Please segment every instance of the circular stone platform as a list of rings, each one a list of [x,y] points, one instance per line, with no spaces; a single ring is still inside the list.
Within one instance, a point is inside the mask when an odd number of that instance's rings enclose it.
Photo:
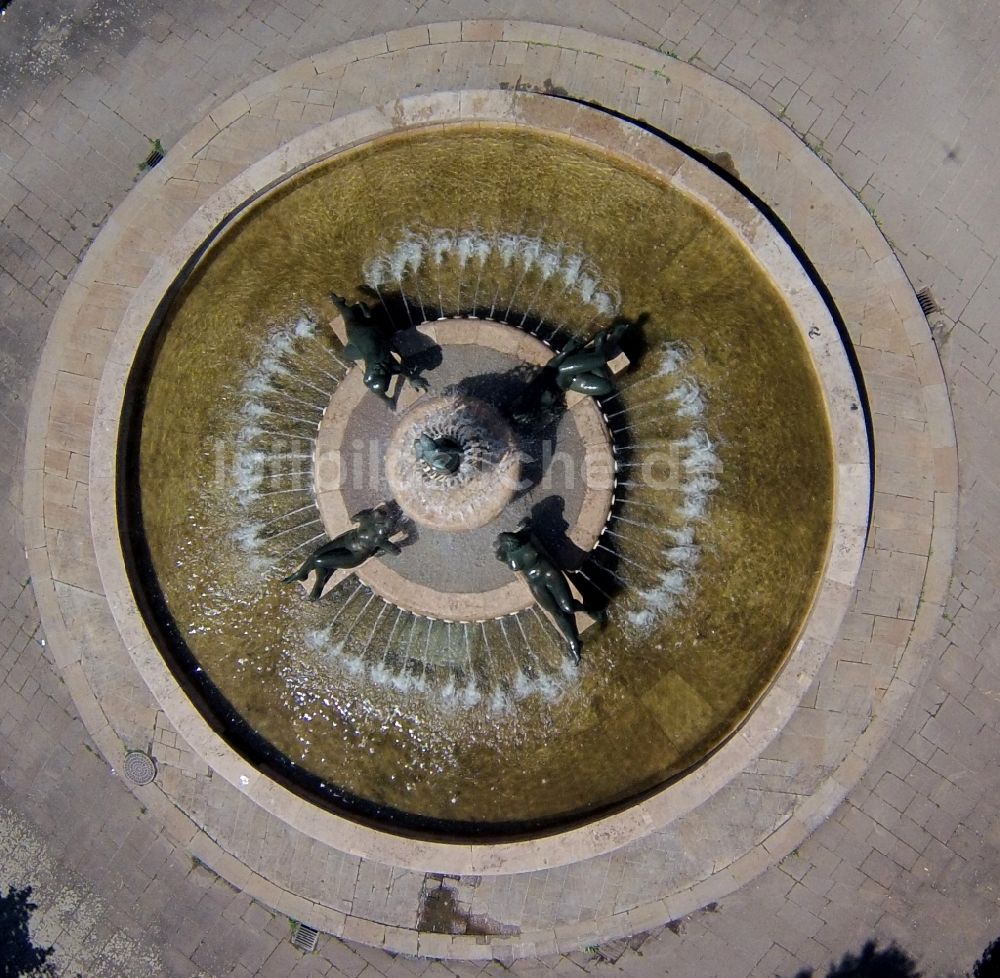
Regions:
[[[391,471],[392,458],[412,453],[412,424],[440,409],[440,396],[436,392],[458,389],[477,373],[542,367],[554,353],[548,345],[520,328],[496,321],[456,317],[424,323],[394,338],[406,356],[431,356],[424,375],[434,390],[423,395],[397,378],[393,401],[381,399],[363,387],[361,367],[351,368],[333,394],[321,420],[313,454],[317,506],[330,538],[350,528],[352,514],[395,497],[404,513],[421,523],[421,548],[395,556],[373,558],[351,572],[387,602],[419,615],[448,621],[477,622],[499,618],[531,607],[535,602],[526,583],[493,558],[493,543],[499,531],[512,530],[529,517],[536,497],[556,493],[563,501],[568,555],[590,553],[606,527],[614,496],[615,462],[608,427],[595,400],[572,396],[553,438],[562,465],[534,465],[552,446],[534,442],[530,432],[521,432],[527,443],[510,445],[506,458],[518,466],[500,472],[501,491],[483,498],[475,491],[476,518],[450,520],[432,512],[438,507],[436,486],[427,506],[405,486],[399,496],[399,476]],[[493,416],[503,406],[502,398],[493,405],[480,401]],[[333,576],[323,592],[328,593],[345,575]],[[487,384],[475,388],[486,398],[493,397]],[[343,326],[335,319],[332,330],[339,335]],[[574,570],[570,555],[564,565]]]
[[[113,766],[120,766],[128,744],[144,743],[170,719],[170,740],[212,761],[214,779],[159,758],[159,777],[136,793],[150,812],[214,871],[270,905],[325,931],[408,954],[505,959],[576,947],[658,926],[731,892],[794,849],[859,779],[916,687],[944,597],[954,545],[954,438],[944,384],[925,320],[892,251],[858,201],[790,131],[751,100],[693,67],[639,46],[564,28],[516,22],[470,21],[367,38],[287,67],[230,98],[182,139],[127,198],[91,247],[56,316],[35,386],[26,455],[24,505],[32,580],[50,647],[90,734]],[[850,480],[868,461],[853,451],[839,472],[848,532],[835,538],[823,595],[784,672],[741,730],[700,769],[641,805],[553,838],[524,843],[459,847],[395,838],[317,810],[270,780],[225,747],[175,684],[136,609],[118,545],[114,500],[117,435],[128,371],[153,309],[195,250],[239,204],[301,166],[373,135],[432,121],[489,118],[574,132],[643,155],[704,198],[719,199],[719,187],[665,144],[637,139],[620,122],[570,102],[488,91],[402,99],[413,87],[390,79],[425,78],[427,54],[442,58],[441,84],[464,84],[474,63],[485,87],[518,84],[564,86],[576,97],[634,114],[637,97],[649,123],[710,154],[724,153],[749,187],[782,217],[828,286],[869,374],[872,410],[890,430],[907,431],[907,456],[920,460],[928,479],[919,487],[875,450],[880,483],[874,518],[898,519],[893,499],[922,505],[905,509],[909,536],[927,537],[922,545],[888,542],[870,550],[858,584],[856,552],[865,539],[867,492]],[[420,891],[423,870],[464,876],[478,914],[503,921],[505,937],[421,933],[410,894]],[[91,475],[77,484],[88,491],[93,523],[86,540],[64,522],[63,482],[46,473],[48,450],[63,451],[69,434],[81,440],[93,425]],[[305,133],[306,124],[287,124],[262,141],[259,119],[310,101],[306,87],[340,93],[345,112],[365,107],[351,92],[381,91],[389,103]],[[542,906],[523,895],[553,879],[553,867],[576,862],[573,874],[601,894],[596,914],[581,915],[577,886]],[[844,607],[892,593],[894,609],[874,635],[838,635]],[[386,904],[374,908],[360,891],[367,857],[394,868]],[[743,200],[749,238],[771,253],[783,249]],[[837,663],[879,662],[867,684],[843,678]],[[79,372],[80,354],[104,373],[100,396]],[[300,856],[293,874],[285,849],[262,840],[291,840]],[[249,835],[226,813],[249,805]],[[573,73],[574,59],[584,51],[597,69]],[[764,779],[756,759],[766,746],[772,767]],[[638,870],[621,879],[622,858]],[[607,80],[630,77],[621,93]],[[914,395],[900,402],[900,384]]]

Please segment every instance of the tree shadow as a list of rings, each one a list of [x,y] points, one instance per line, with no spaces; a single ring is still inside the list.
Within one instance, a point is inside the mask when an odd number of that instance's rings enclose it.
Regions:
[[[859,954],[845,954],[839,963],[831,964],[824,978],[924,978],[913,959],[894,943],[880,950],[876,941],[872,940],[866,943]],[[1000,936],[984,949],[982,955],[966,978],[1000,978]],[[791,978],[819,978],[814,969],[808,968],[798,972]]]
[[[832,963],[824,978],[922,978],[921,972],[917,970],[915,961],[894,943],[883,949],[879,949],[877,942],[873,940],[866,943],[858,955],[846,953],[839,963]],[[805,969],[795,974],[792,978],[817,978],[814,969]]]
[[[982,955],[973,968],[972,978],[1000,978],[1000,936],[984,950]]]
[[[0,896],[0,978],[21,978],[26,975],[35,978],[48,978],[55,975],[54,966],[47,960],[54,952],[54,947],[45,948],[34,945],[31,939],[28,925],[32,913],[38,906],[28,900],[33,888],[17,889],[10,887],[6,896]]]

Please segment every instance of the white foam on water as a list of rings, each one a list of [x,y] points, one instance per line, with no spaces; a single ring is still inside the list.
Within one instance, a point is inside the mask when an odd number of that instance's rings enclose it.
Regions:
[[[591,302],[601,315],[611,315],[614,310],[614,304],[612,298],[605,292],[594,293]]]
[[[404,270],[411,270],[415,272],[420,266],[423,260],[424,249],[421,243],[413,237],[401,243],[400,252],[403,257],[403,263]]]
[[[451,250],[453,246],[453,241],[450,235],[443,232],[439,232],[429,241],[430,249],[433,260],[437,265],[441,265],[445,254]]]
[[[501,235],[498,239],[497,247],[502,259],[504,266],[510,266],[518,252],[520,245],[520,240],[519,236],[511,235]]]
[[[260,545],[259,533],[263,526],[261,523],[251,523],[240,527],[230,533],[230,537],[245,551],[255,551]]]
[[[683,546],[688,547],[694,545],[695,532],[693,527],[689,526],[684,526],[679,528],[672,528],[667,530],[666,533],[677,546]]]
[[[683,490],[686,495],[691,496],[707,496],[713,492],[718,488],[719,483],[713,476],[702,473],[694,476],[686,483]]]
[[[260,365],[262,372],[270,377],[277,375],[286,375],[290,372],[288,366],[280,362],[277,357],[272,355],[261,360]]]
[[[465,268],[475,250],[476,235],[469,233],[465,233],[458,236],[456,243],[456,252],[460,267]]]
[[[328,630],[322,629],[307,629],[304,634],[304,640],[307,647],[314,651],[323,652],[329,647],[330,634]]]
[[[294,345],[294,331],[280,333],[273,337],[269,344],[269,348],[272,353],[277,356],[285,356],[292,352]]]
[[[339,659],[346,673],[356,677],[363,674],[365,681],[396,692],[392,695],[418,695],[431,697],[450,710],[462,712],[485,707],[491,714],[506,715],[513,711],[517,702],[534,697],[548,703],[554,703],[579,680],[578,669],[567,656],[561,657],[559,667],[536,664],[543,671],[539,676],[528,675],[513,659],[501,663],[493,656],[486,671],[469,673],[455,665],[450,669],[444,669],[439,661],[432,670],[418,668],[421,654],[409,654],[407,666],[388,665],[385,658],[373,658],[367,653],[360,656],[352,653]],[[330,630],[315,629],[305,635],[306,645],[325,660],[344,651],[341,643],[331,647],[332,636]]]
[[[378,257],[366,263],[363,269],[363,273],[366,283],[377,289],[385,280],[386,264],[384,258]]]
[[[663,595],[668,595],[674,598],[682,596],[686,593],[688,584],[688,575],[684,570],[676,568],[660,573],[659,578],[659,585],[655,588],[648,592],[639,592],[644,594]]]
[[[259,554],[252,554],[247,557],[243,563],[243,570],[251,575],[259,578],[270,572],[274,566],[274,561],[266,557]]]
[[[684,348],[677,344],[668,344],[663,350],[660,363],[655,376],[663,377],[674,373],[687,362],[688,356]]]
[[[676,412],[678,416],[686,418],[696,418],[704,415],[705,403],[699,387],[696,382],[690,379],[685,379],[666,394],[666,399],[672,401],[677,405]]]
[[[316,337],[317,323],[307,315],[301,315],[289,326],[273,334],[266,343],[261,359],[246,375],[240,392],[244,401],[238,414],[247,422],[235,433],[236,450],[232,468],[236,501],[246,509],[260,500],[258,492],[264,478],[279,474],[270,469],[278,458],[311,459],[311,451],[303,452],[262,451],[255,446],[260,438],[273,436],[282,437],[282,433],[269,431],[257,423],[266,418],[280,418],[293,417],[294,412],[285,415],[262,401],[263,394],[277,395],[283,393],[272,384],[275,377],[291,374],[292,370],[281,358],[297,353],[297,343]],[[255,548],[262,542],[248,532],[241,538],[243,545]]]
[[[582,256],[574,254],[565,260],[562,267],[562,276],[567,288],[573,287],[576,283],[579,277],[584,264],[584,260]]]
[[[269,378],[261,374],[255,374],[249,378],[244,385],[244,390],[252,394],[262,394],[273,393],[274,389],[270,382]]]
[[[677,565],[691,568],[695,566],[699,560],[700,554],[699,548],[692,546],[676,546],[663,551],[665,558]]]
[[[645,608],[628,612],[626,617],[633,626],[644,628],[654,623],[657,619],[674,611],[678,605],[681,598],[687,593],[689,586],[689,575],[683,570],[676,568],[659,574],[659,584],[651,588],[638,590],[637,594],[645,603]]]
[[[713,445],[707,433],[701,429],[695,429],[686,438],[678,442],[679,446],[685,450],[685,455],[682,464],[686,473],[718,473],[721,469],[721,463]]]
[[[626,613],[626,618],[633,626],[644,630],[653,624],[655,617],[654,612],[647,608],[636,611],[630,611]]]
[[[240,413],[245,417],[253,419],[258,419],[271,413],[270,409],[264,405],[257,402],[249,402],[242,407]]]
[[[391,679],[394,674],[388,669],[382,660],[372,663],[369,667],[368,674],[372,681],[380,685],[388,685]]]
[[[546,702],[553,703],[561,696],[565,688],[554,676],[544,675],[535,680],[535,686],[538,693]],[[578,678],[575,667],[570,665],[568,661],[563,665],[569,667],[569,673],[563,672],[567,679],[575,680]]]
[[[249,506],[252,503],[257,501],[260,497],[259,493],[252,489],[237,489],[236,496],[238,503],[245,508]]]
[[[252,451],[238,452],[235,459],[233,472],[237,487],[237,491],[241,493],[251,493],[259,487],[263,480],[261,469],[266,457],[262,452]]]
[[[294,336],[298,339],[310,339],[315,337],[317,329],[317,323],[308,317],[304,316],[298,319],[294,325],[293,330]]]
[[[559,268],[561,260],[561,253],[547,248],[541,255],[538,261],[540,272],[544,281],[546,281],[554,275]]]
[[[408,252],[403,249],[398,249],[390,258],[388,262],[388,269],[392,277],[397,283],[401,281],[406,274],[407,266]]]
[[[679,510],[686,521],[699,521],[704,520],[708,505],[708,499],[706,495],[698,494],[687,495]]]
[[[564,688],[554,675],[543,674],[537,677],[529,677],[519,668],[514,676],[513,691],[515,699],[522,700],[533,696],[537,696],[550,703],[558,699]]]
[[[474,245],[474,252],[481,264],[485,264],[489,257],[492,251],[492,246],[490,241],[486,238],[481,236],[477,236]]]
[[[640,630],[655,628],[662,617],[675,611],[693,587],[702,549],[695,545],[695,526],[707,518],[712,496],[719,485],[716,475],[721,471],[722,464],[716,447],[705,429],[696,424],[708,407],[698,382],[685,371],[691,355],[682,343],[669,343],[661,351],[659,364],[653,377],[671,377],[675,384],[664,396],[665,401],[673,405],[677,418],[696,422],[686,435],[669,443],[677,454],[678,488],[681,498],[677,511],[681,526],[661,528],[666,540],[672,543],[660,552],[670,567],[657,573],[657,581],[654,585],[636,590],[635,594],[645,606],[626,612],[625,617],[629,624]]]

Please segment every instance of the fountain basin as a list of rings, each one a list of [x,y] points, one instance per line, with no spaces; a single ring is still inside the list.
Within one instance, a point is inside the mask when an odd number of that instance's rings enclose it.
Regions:
[[[512,809],[507,810],[514,814],[513,818],[504,815],[501,808],[493,807],[494,798],[487,801],[485,815],[481,813],[465,819],[458,819],[451,822],[439,815],[430,816],[437,819],[443,818],[445,824],[443,831],[456,832],[471,831],[470,826],[485,826],[486,830],[493,832],[498,831],[498,826],[506,826],[509,830],[517,832],[542,824],[551,824],[552,819],[563,821],[592,816],[594,813],[606,810],[608,805],[622,803],[627,800],[641,796],[643,791],[662,783],[671,776],[671,765],[675,774],[689,764],[693,755],[682,750],[677,754],[678,743],[674,742],[674,761],[665,760],[665,755],[661,754],[657,759],[660,765],[651,780],[648,775],[638,780],[639,787],[634,779],[624,792],[619,787],[601,796],[592,792],[589,801],[571,801],[570,810],[556,813],[530,808],[531,800],[524,804],[524,798],[519,812]],[[642,687],[645,700],[644,708],[637,713],[634,708],[630,707],[617,691],[611,699],[622,699],[618,704],[622,712],[616,714],[613,706],[609,713],[602,713],[596,717],[595,731],[607,729],[608,721],[627,719],[631,723],[639,722],[644,732],[650,729],[648,721],[650,716],[665,716],[673,711],[665,705],[668,701],[674,704],[687,703],[687,723],[693,721],[696,728],[698,724],[697,717],[691,715],[691,707],[701,702],[701,710],[702,722],[712,715],[714,709],[711,705],[711,701],[695,688],[678,668],[678,661],[665,673],[658,674],[658,680],[669,680],[665,682],[658,681],[649,686],[649,679],[658,672],[654,664],[650,673],[649,653],[664,650],[654,648],[657,644],[655,639],[649,643],[625,649],[619,644],[615,651],[624,651],[628,654],[624,657],[632,667],[638,666],[643,669],[637,683]],[[685,387],[674,384],[670,375],[677,372],[677,366],[673,359],[665,359],[661,358],[651,365],[648,375],[640,372],[638,376],[631,379],[635,382],[644,381],[650,384],[658,383],[655,374],[663,371],[662,378],[670,378],[669,383],[663,383],[664,389],[669,388],[669,394],[662,392],[662,404],[673,405],[670,420],[676,423],[687,424],[684,419],[693,417],[698,404],[699,391],[693,383]],[[752,701],[766,686],[772,673],[766,670],[762,673],[757,671],[754,683],[749,690],[744,690],[737,698],[738,705],[735,710],[728,712],[723,731],[710,724],[701,730],[699,746],[697,750],[698,756],[704,756],[704,752],[720,742],[745,713]],[[776,334],[782,337],[779,343],[785,361],[798,359],[798,364],[805,367],[805,373],[800,376],[806,378],[804,390],[808,390],[810,383],[814,384],[812,396],[816,404],[822,404],[822,399],[818,397],[815,379],[809,380],[810,374],[809,356],[803,352],[808,349],[792,315],[788,321],[789,332]],[[715,443],[709,434],[707,445],[705,441],[694,438],[683,450],[686,454],[673,458],[674,466],[686,467],[690,469],[692,476],[702,476],[710,474],[705,467],[712,464],[707,447]],[[829,520],[827,515],[825,523],[821,518],[817,538],[821,542],[810,551],[813,570],[806,574],[805,581],[812,581],[801,592],[801,599],[806,609],[818,583],[820,574],[826,559],[826,535]],[[804,610],[800,607],[798,616],[792,615],[792,619],[787,622],[785,637],[778,643],[780,651],[771,650],[771,669],[776,668],[790,648],[804,617]],[[641,630],[648,622],[644,615],[647,611],[654,617],[664,609],[654,608],[651,612],[648,607],[634,607],[623,610],[622,617],[634,627]],[[489,728],[503,727],[506,706],[502,699],[498,702],[489,704],[490,708],[483,714],[487,719]],[[759,434],[773,446],[795,444],[788,441],[787,434],[783,437],[780,430],[781,425],[775,426],[773,416],[770,424],[765,426],[767,430]],[[598,662],[610,670],[603,675],[613,674],[616,667],[622,672],[627,671],[623,662],[618,662],[599,651],[600,645],[592,658],[596,669]],[[829,437],[825,433],[825,416],[821,407],[815,417],[819,418],[820,424],[805,441],[822,442]],[[819,512],[830,513],[832,496],[831,481],[827,476],[826,489],[820,491]],[[642,532],[631,540],[634,549],[626,551],[620,555],[637,562],[642,560]],[[413,632],[410,637],[411,642],[418,641],[422,638],[427,645],[436,643],[440,637],[433,631],[437,626],[432,624],[426,626],[426,636],[419,632]],[[762,567],[768,574],[773,573],[775,580],[787,581],[787,565],[777,570],[768,567],[764,560],[757,568],[756,576],[759,582]],[[539,791],[540,795],[551,798],[567,796],[564,783],[555,788]],[[714,558],[720,567],[725,565],[725,555],[741,557],[732,550],[731,540],[728,551],[723,547]],[[518,247],[535,248],[534,241],[539,236],[521,234]],[[671,525],[667,523],[661,524],[636,518],[635,522],[648,525],[655,529]],[[683,634],[685,628],[690,629],[695,626],[690,616],[687,625],[677,626],[675,630]],[[694,334],[690,332],[691,326],[689,323],[687,333],[680,329],[681,339],[687,339],[689,343]],[[705,363],[699,363],[699,369],[704,369],[704,365],[709,363],[711,359],[708,355],[699,352]],[[425,786],[429,792],[432,788],[441,789],[442,781],[437,779],[433,786],[429,783]],[[519,721],[530,715],[534,707],[529,704],[528,710],[519,715]],[[641,312],[642,301],[637,301],[637,305],[630,310],[635,314]],[[681,437],[674,440],[683,442],[692,437],[690,430]],[[562,321],[572,323],[572,316],[565,313],[560,316]],[[583,798],[580,794],[573,797],[573,791],[579,791],[579,785],[574,785],[569,793],[571,797]],[[765,502],[761,497],[754,497],[754,504],[760,506]],[[727,429],[723,424],[719,429],[725,441]],[[702,605],[701,612],[702,617],[712,617]],[[702,394],[706,393],[711,385],[706,382],[701,389]],[[653,750],[645,756],[656,757],[658,749],[654,746]],[[290,619],[286,613],[282,613],[282,622],[287,624]],[[174,600],[172,608],[182,607],[183,602]],[[631,743],[636,738],[626,736],[622,743]],[[691,637],[697,637],[694,646],[704,639],[691,632]],[[734,516],[734,510],[729,509],[727,519],[732,520]],[[679,493],[686,498],[693,496],[693,492],[686,495],[682,488]],[[669,732],[661,743],[668,743],[671,739]],[[669,471],[671,461],[669,458],[663,463]],[[595,703],[593,695],[588,694],[588,703]],[[643,498],[634,498],[633,503],[643,503]],[[705,377],[712,378],[712,372],[709,367]],[[725,268],[728,275],[732,275],[732,266]],[[600,295],[599,290],[591,290],[590,295]],[[773,392],[770,386],[764,386],[770,396]],[[680,727],[674,729],[674,736],[680,735]],[[546,779],[543,775],[536,786],[540,786]],[[511,232],[508,237],[517,239],[518,235]],[[731,366],[732,358],[726,360],[726,366]],[[155,443],[151,442],[153,449],[151,454],[155,456]],[[783,486],[788,486],[786,471]],[[780,301],[772,308],[781,309]],[[773,303],[773,294],[765,290],[765,295],[772,296]],[[739,655],[745,648],[730,655]],[[533,720],[537,721],[538,715],[536,710]],[[517,269],[518,274],[524,275],[522,269]],[[161,537],[161,542],[171,535],[167,533],[166,537]],[[408,694],[413,690],[399,690]],[[630,612],[634,618],[625,618]],[[753,388],[759,393],[761,386]],[[146,484],[155,481],[150,477]],[[630,408],[623,408],[627,415]],[[658,422],[653,421],[655,431]],[[416,812],[418,820],[422,813]],[[728,423],[734,424],[731,416]],[[692,486],[697,484],[692,477]],[[516,744],[510,749],[517,750]],[[749,470],[741,470],[744,475]],[[525,816],[518,819],[519,814]],[[800,395],[803,388],[799,387]],[[523,148],[523,142],[518,144]],[[479,704],[469,704],[474,707]],[[693,646],[687,645],[688,650]],[[626,515],[626,519],[633,518]],[[634,656],[638,652],[638,659]],[[775,388],[781,385],[776,383]],[[732,414],[739,413],[733,410]],[[563,754],[564,761],[567,755]],[[722,373],[731,371],[718,371]],[[702,486],[706,480],[702,480]],[[674,365],[667,369],[670,364]],[[658,389],[653,387],[654,392]],[[509,796],[512,800],[514,795]]]

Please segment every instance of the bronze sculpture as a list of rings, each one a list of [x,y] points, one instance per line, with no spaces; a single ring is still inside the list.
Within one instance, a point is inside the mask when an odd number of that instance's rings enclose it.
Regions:
[[[551,617],[568,642],[570,653],[577,663],[580,659],[581,642],[575,619],[576,612],[585,610],[582,604],[573,598],[566,575],[559,569],[545,551],[543,546],[526,526],[515,532],[501,532],[497,537],[494,544],[497,559],[504,561],[511,569],[523,575],[536,601]]]
[[[388,338],[372,320],[370,308],[365,302],[348,303],[344,297],[332,292],[330,297],[344,321],[348,341],[344,349],[345,355],[352,360],[364,360],[364,383],[367,388],[385,399],[389,399],[388,389],[393,376],[400,374],[416,389],[423,391],[428,389],[428,382],[419,376],[406,364],[405,359],[394,354]]]
[[[282,583],[304,582],[312,571],[316,570],[316,579],[308,597],[310,601],[318,601],[328,580],[337,569],[351,569],[359,566],[370,558],[378,554],[400,554],[400,548],[388,538],[398,529],[398,518],[383,507],[361,510],[352,517],[352,522],[358,524],[357,528],[345,531],[314,551],[295,572],[283,579]]]
[[[625,333],[633,324],[628,321],[622,320],[605,327],[588,340],[573,336],[561,350],[542,366],[511,406],[510,415],[514,420],[524,425],[545,423],[557,416],[561,409],[562,393],[570,391],[593,397],[605,397],[613,391],[613,375],[607,364],[621,352],[620,343]]]
[[[587,341],[575,336],[569,340],[563,349],[546,364],[545,369],[555,371],[554,381],[563,392],[570,390],[593,397],[605,397],[613,391],[612,375],[607,364],[620,352],[620,341],[631,324],[627,320],[606,326]]]
[[[435,439],[425,433],[414,441],[414,451],[416,458],[435,474],[452,475],[460,468],[464,452],[462,446],[453,439],[445,437]]]

